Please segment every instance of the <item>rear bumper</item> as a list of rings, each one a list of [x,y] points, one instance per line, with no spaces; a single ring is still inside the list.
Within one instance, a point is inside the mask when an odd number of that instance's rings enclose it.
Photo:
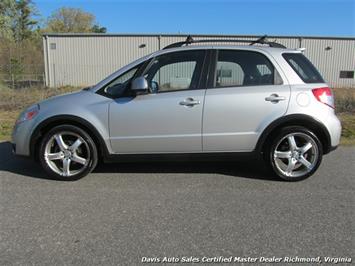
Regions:
[[[329,150],[329,152],[331,152],[337,149],[338,148],[338,144],[337,146],[331,146]]]
[[[340,121],[335,114],[330,116],[329,115],[326,122],[326,126],[330,135],[330,141],[331,139],[330,147],[330,151],[334,150],[339,145],[340,141],[342,127]]]

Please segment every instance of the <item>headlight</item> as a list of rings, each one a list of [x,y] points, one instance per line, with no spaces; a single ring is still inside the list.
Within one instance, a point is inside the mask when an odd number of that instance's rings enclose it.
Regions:
[[[39,110],[40,108],[38,104],[33,106],[32,106],[27,109],[23,112],[21,114],[17,120],[16,123],[16,125],[26,121],[31,120],[39,113]]]

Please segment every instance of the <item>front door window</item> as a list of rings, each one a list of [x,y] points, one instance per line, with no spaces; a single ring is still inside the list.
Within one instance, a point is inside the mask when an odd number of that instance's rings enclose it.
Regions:
[[[150,68],[145,74],[145,76],[149,83],[151,91],[154,93],[185,90],[189,90],[198,88],[205,52],[200,50],[192,50],[190,51],[176,52],[162,55],[154,59]]]

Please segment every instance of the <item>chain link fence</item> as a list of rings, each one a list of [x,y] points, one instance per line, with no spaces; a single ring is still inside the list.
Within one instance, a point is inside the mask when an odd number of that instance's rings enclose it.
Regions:
[[[37,87],[45,87],[45,76],[44,71],[42,65],[19,65],[15,64],[13,65],[0,65],[0,84],[3,86],[14,89],[24,88]]]

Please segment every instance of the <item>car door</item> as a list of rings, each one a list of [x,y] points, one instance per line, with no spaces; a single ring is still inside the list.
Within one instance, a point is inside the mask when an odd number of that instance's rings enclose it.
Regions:
[[[112,148],[115,153],[163,153],[186,152],[202,152],[202,116],[205,88],[200,88],[200,80],[206,52],[202,50],[190,50],[186,51],[165,53],[153,59],[142,74],[147,80],[150,87],[149,92],[133,97],[119,97],[110,104],[109,109],[110,140]]]
[[[219,50],[215,52],[216,63],[214,69],[210,74],[211,78],[206,93],[203,120],[203,151],[226,151],[247,152],[252,151],[255,147],[258,139],[264,128],[276,119],[284,115],[287,109],[290,93],[290,87],[283,80],[272,58],[256,51],[238,50]]]

